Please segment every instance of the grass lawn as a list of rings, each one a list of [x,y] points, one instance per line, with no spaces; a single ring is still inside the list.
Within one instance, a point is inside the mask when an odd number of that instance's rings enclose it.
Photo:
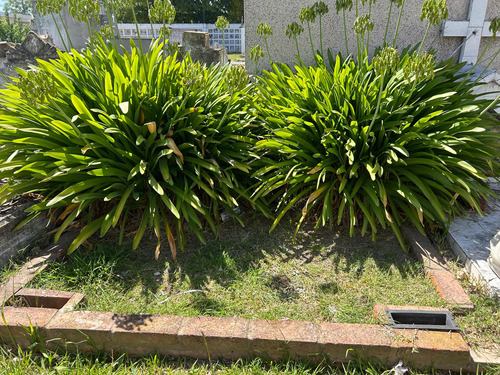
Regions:
[[[229,54],[227,58],[233,62],[245,62],[245,55],[243,54]]]
[[[52,265],[32,282],[28,287],[76,291],[87,295],[81,309],[125,313],[173,314],[188,316],[199,315],[271,319],[286,319],[351,323],[373,323],[372,306],[381,303],[403,305],[444,306],[430,281],[424,276],[421,265],[401,249],[391,232],[382,232],[374,243],[371,238],[358,236],[350,238],[344,233],[322,229],[315,232],[306,228],[300,234],[295,245],[291,241],[292,226],[283,224],[269,235],[270,222],[257,215],[244,221],[250,225],[243,229],[235,222],[224,224],[219,237],[203,245],[194,238],[188,241],[189,248],[179,253],[177,265],[172,261],[166,243],[159,261],[154,260],[154,242],[132,252],[129,247],[118,247],[99,242],[91,251],[82,248],[68,257],[67,261]]]
[[[269,235],[269,221],[258,216],[244,218],[248,226],[242,229],[235,221],[223,224],[218,239],[211,238],[206,246],[190,237],[186,251],[178,253],[178,263],[173,263],[166,244],[158,261],[154,260],[155,239],[133,252],[129,246],[118,247],[101,241],[91,248],[81,248],[61,263],[52,264],[27,287],[77,291],[87,296],[79,309],[133,313],[226,316],[236,316],[248,318],[283,319],[353,323],[375,323],[372,313],[373,306],[380,303],[401,305],[446,306],[423,273],[422,265],[400,248],[396,239],[389,231],[379,233],[376,243],[358,234],[352,239],[343,231],[304,227],[294,245],[289,237],[294,227],[283,222]],[[47,357],[55,356],[58,368],[79,369],[82,373],[193,374],[380,374],[385,370],[378,365],[357,363],[346,368],[314,367],[299,363],[269,364],[258,361],[241,361],[234,363],[210,363],[149,357],[138,361],[122,357],[118,360],[102,356],[8,351],[4,347],[0,352],[0,363],[9,363],[0,373],[34,373],[49,363]],[[500,302],[486,296],[484,289],[461,275],[463,269],[445,245],[439,249],[476,304],[476,310],[455,317],[470,345],[495,350],[500,347]],[[17,266],[13,265],[0,274],[3,280]],[[487,374],[500,373],[497,366]]]
[[[43,350],[39,352],[17,350],[13,350],[0,345],[0,375],[49,374],[84,374],[88,375],[121,374],[147,375],[151,374],[200,375],[320,375],[388,375],[397,374],[381,364],[376,362],[369,362],[358,360],[347,364],[336,366],[330,366],[325,364],[313,365],[302,362],[267,362],[260,359],[248,360],[239,360],[235,362],[210,362],[187,359],[175,359],[158,356],[152,356],[139,359],[131,359],[124,355],[117,355],[113,357],[104,354],[74,353],[60,353]],[[417,371],[410,368],[406,375],[452,375],[452,373],[429,370],[425,371]],[[500,367],[496,366],[481,372],[477,372],[477,375],[499,375]]]

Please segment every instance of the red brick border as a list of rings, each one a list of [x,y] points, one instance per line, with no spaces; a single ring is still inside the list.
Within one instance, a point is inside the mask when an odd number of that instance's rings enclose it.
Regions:
[[[15,294],[35,278],[37,274],[43,271],[47,267],[49,263],[58,260],[72,241],[76,237],[76,233],[67,233],[62,235],[58,243],[53,245],[46,249],[45,255],[40,256],[32,259],[26,263],[2,285],[0,285],[0,306],[2,306]]]
[[[457,371],[471,365],[469,348],[459,333],[410,330],[395,330],[382,325],[323,323],[288,321],[249,320],[240,318],[192,317],[147,315],[132,315],[84,311],[62,312],[52,309],[6,307],[3,314],[8,325],[0,329],[0,336],[6,343],[10,340],[7,327],[18,344],[26,346],[30,343],[23,326],[37,325],[42,335],[47,341],[49,346],[60,346],[70,349],[77,347],[79,351],[99,350],[110,352],[125,352],[132,356],[141,356],[157,353],[162,355],[217,359],[235,359],[259,356],[276,360],[287,359],[307,359],[317,363],[327,357],[331,361],[340,363],[352,359],[352,353],[346,354],[351,349],[362,358],[376,357],[391,366],[402,359],[420,369],[432,367],[436,369]]]
[[[410,244],[411,249],[417,259],[423,262],[425,271],[428,277],[434,284],[438,293],[444,301],[452,305],[451,308],[457,308],[463,310],[469,310],[474,308],[474,305],[467,293],[463,289],[459,282],[455,278],[447,266],[443,259],[438,253],[428,238],[413,228],[406,227],[403,231],[404,236]]]

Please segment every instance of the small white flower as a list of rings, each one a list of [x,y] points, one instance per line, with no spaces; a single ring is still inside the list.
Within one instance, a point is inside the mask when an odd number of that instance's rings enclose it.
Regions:
[[[392,370],[393,373],[397,375],[404,375],[408,370],[408,368],[407,367],[403,367],[403,361],[399,361],[399,362]]]

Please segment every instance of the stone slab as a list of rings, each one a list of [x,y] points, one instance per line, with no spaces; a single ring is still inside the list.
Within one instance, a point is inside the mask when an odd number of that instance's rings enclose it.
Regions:
[[[276,321],[262,320],[251,320],[248,329],[248,338],[251,351],[256,354],[264,354],[273,359],[279,359],[286,355],[293,359],[301,358],[305,358],[316,355],[322,352],[323,348],[320,342],[321,334],[321,329],[319,325],[309,322],[300,322],[289,320]]]
[[[112,329],[114,325],[113,312],[74,311],[63,313],[57,314],[46,326],[44,332],[46,337],[50,342],[52,347],[62,347],[66,349],[70,349],[77,348],[81,351],[93,351],[91,350],[110,351],[112,348]]]
[[[488,289],[491,296],[495,295],[500,297],[500,279],[493,271],[490,267],[487,260],[490,254],[490,241],[500,230],[500,199],[492,199],[488,202],[488,206],[482,217],[478,214],[474,213],[454,219],[451,223],[447,239],[452,249],[455,253],[464,263],[466,268],[474,278],[484,284]],[[490,186],[497,194],[500,193],[500,183],[492,183]]]
[[[45,233],[47,225],[47,218],[43,215],[39,215],[27,225],[19,229],[14,231],[15,227],[29,215],[23,211],[34,203],[27,202],[20,204],[10,204],[0,206],[0,266],[15,258],[20,251],[42,238]]]
[[[142,356],[159,353],[166,355],[176,355],[179,351],[179,344],[178,333],[182,322],[184,318],[180,316],[172,316],[164,315],[162,316],[146,315],[114,314],[112,318],[113,324],[111,329],[113,349],[119,352],[130,352],[131,346],[133,349],[131,353],[135,356]]]
[[[438,253],[428,238],[413,228],[405,227],[403,233],[410,246],[411,250],[418,259],[423,262],[425,272],[435,286],[438,293],[444,301],[451,305],[451,308],[466,309],[473,309],[474,305],[470,298],[448,268],[442,257]]]

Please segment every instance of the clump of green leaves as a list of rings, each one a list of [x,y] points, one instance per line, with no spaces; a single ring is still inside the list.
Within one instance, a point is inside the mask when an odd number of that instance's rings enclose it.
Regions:
[[[31,29],[29,25],[24,25],[21,20],[15,17],[13,22],[11,23],[9,13],[4,18],[0,19],[0,40],[5,41],[16,43],[20,43],[24,40]]]
[[[49,14],[54,13],[58,13],[62,10],[66,3],[66,0],[37,0],[36,5],[36,9],[39,14],[43,16]]]
[[[500,29],[500,19],[499,17],[495,17],[491,22],[490,24],[489,31],[494,35],[491,37],[495,38],[496,37],[498,32]]]
[[[364,36],[366,32],[371,31],[372,31],[374,27],[374,23],[370,20],[370,16],[371,15],[367,14],[357,18],[354,23],[353,28],[353,29],[357,35],[358,34],[362,36]]]
[[[176,14],[175,7],[171,4],[170,0],[155,0],[153,5],[149,11],[149,17],[151,22],[155,22],[173,24]]]
[[[302,24],[307,23],[308,30],[311,47],[313,55],[313,56],[317,54],[316,53],[314,46],[311,30],[311,23],[314,23],[316,19],[317,15],[316,10],[314,6],[310,6],[308,7],[302,8],[299,14],[299,19]]]
[[[41,104],[48,102],[53,97],[57,95],[57,86],[51,76],[41,71],[32,70],[26,72],[22,71],[17,85],[18,87],[21,98],[27,102],[32,107],[36,108]]]
[[[98,18],[100,10],[100,5],[98,1],[92,0],[68,0],[68,10],[71,15],[75,19],[80,22],[89,22],[89,20]]]
[[[385,47],[378,55],[374,57],[372,62],[375,73],[380,76],[384,75],[387,73],[393,73],[398,69],[400,61],[399,54],[397,50],[391,47]]]
[[[430,80],[434,78],[435,74],[435,56],[429,53],[422,54],[414,53],[410,58],[408,62],[405,66],[403,70],[405,78],[408,79],[412,76],[414,76],[416,82],[420,82],[426,80]]]
[[[250,160],[255,158],[251,133],[254,116],[250,108],[247,92],[250,88],[241,71],[228,67],[206,67],[194,62],[187,56],[179,62],[176,54],[165,57],[162,43],[156,41],[145,55],[134,46],[131,53],[120,54],[100,38],[100,43],[82,53],[60,54],[60,61],[42,62],[35,72],[25,73],[17,85],[11,85],[1,93],[2,112],[0,116],[0,178],[7,180],[0,190],[0,204],[19,194],[38,193],[44,199],[30,208],[31,218],[48,211],[59,227],[55,240],[71,225],[80,227],[80,233],[69,249],[70,253],[96,232],[103,236],[113,227],[120,228],[121,238],[128,232],[135,232],[133,247],[137,248],[147,229],[152,229],[158,239],[157,256],[160,248],[161,233],[165,233],[175,259],[177,246],[184,247],[186,229],[190,229],[204,241],[200,230],[205,223],[217,233],[220,210],[230,211],[243,200],[249,201],[246,192]]]
[[[423,232],[426,225],[447,226],[452,216],[472,207],[481,213],[480,201],[492,193],[485,182],[488,176],[499,176],[499,136],[487,130],[495,123],[483,114],[491,102],[477,99],[472,93],[472,85],[460,83],[459,66],[450,61],[435,65],[432,55],[413,54],[404,50],[401,59],[395,49],[388,47],[377,56],[371,65],[357,64],[351,59],[328,56],[328,64],[320,63],[313,67],[295,66],[296,74],[285,64],[277,64],[262,79],[260,90],[264,107],[262,118],[271,133],[266,139],[258,142],[256,147],[267,156],[261,160],[265,165],[254,175],[261,181],[254,193],[253,198],[263,197],[277,204],[274,228],[284,215],[294,207],[299,208],[297,231],[306,218],[314,218],[319,226],[348,223],[351,235],[359,224],[362,234],[370,230],[374,239],[379,227],[390,226],[403,244],[399,227],[407,221]],[[475,122],[479,116],[482,124]]]
[[[440,22],[448,17],[447,0],[425,0],[422,7],[421,20],[428,20],[430,24],[435,26],[439,26]]]

